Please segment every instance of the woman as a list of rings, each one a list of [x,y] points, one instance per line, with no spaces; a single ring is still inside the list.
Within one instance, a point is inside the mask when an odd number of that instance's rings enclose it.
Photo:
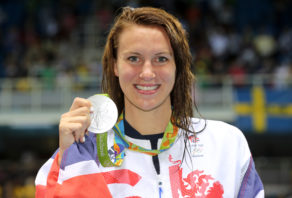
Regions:
[[[102,88],[117,105],[120,116],[114,128],[103,135],[98,135],[86,131],[90,124],[90,101],[80,98],[75,99],[69,111],[61,116],[59,128],[59,149],[47,163],[41,168],[36,179],[36,197],[177,197],[264,197],[264,190],[260,179],[255,169],[247,143],[241,131],[234,127],[223,122],[198,119],[193,118],[191,91],[193,77],[190,68],[192,58],[190,52],[184,29],[175,17],[160,9],[146,7],[133,9],[126,7],[117,18],[108,36],[103,57],[103,77]]]

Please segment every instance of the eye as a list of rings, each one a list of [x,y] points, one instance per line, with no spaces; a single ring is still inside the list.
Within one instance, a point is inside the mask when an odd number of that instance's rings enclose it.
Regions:
[[[169,61],[168,60],[168,58],[163,56],[161,56],[157,58],[157,62],[161,63]]]
[[[127,58],[127,60],[133,63],[136,63],[140,61],[140,58],[136,56],[131,56]]]
[[[157,58],[156,56],[153,63],[157,65],[163,65],[167,63],[168,63],[169,60],[170,59],[164,56],[158,56]]]

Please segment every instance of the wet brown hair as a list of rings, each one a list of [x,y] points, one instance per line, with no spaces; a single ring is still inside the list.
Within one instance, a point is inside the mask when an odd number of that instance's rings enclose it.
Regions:
[[[189,47],[186,32],[177,18],[161,9],[149,7],[134,8],[124,7],[121,13],[117,16],[113,25],[108,35],[102,60],[103,67],[102,90],[104,93],[108,93],[109,95],[117,105],[119,114],[124,110],[124,95],[120,87],[118,77],[115,76],[114,71],[114,65],[117,59],[117,54],[119,43],[119,36],[126,27],[133,24],[140,25],[162,27],[168,35],[174,54],[176,69],[176,77],[174,87],[171,93],[172,117],[172,123],[177,126],[189,132],[190,119],[189,118],[193,116],[193,107],[191,95],[191,90],[193,83],[194,77],[191,71],[191,64],[192,58]]]

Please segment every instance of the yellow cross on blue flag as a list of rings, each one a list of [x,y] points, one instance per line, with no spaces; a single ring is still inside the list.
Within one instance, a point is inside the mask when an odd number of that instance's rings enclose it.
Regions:
[[[271,132],[275,133],[292,132],[292,89],[281,89],[265,88],[261,86],[256,86],[248,88],[237,88],[235,91],[235,106],[236,118],[235,125],[245,132],[253,132],[262,133]]]

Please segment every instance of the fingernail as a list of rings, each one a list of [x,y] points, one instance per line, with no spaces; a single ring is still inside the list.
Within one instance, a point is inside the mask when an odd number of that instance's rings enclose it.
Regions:
[[[85,141],[85,135],[82,139],[83,144]]]
[[[94,109],[91,105],[90,109],[90,113],[93,113],[94,111]]]

